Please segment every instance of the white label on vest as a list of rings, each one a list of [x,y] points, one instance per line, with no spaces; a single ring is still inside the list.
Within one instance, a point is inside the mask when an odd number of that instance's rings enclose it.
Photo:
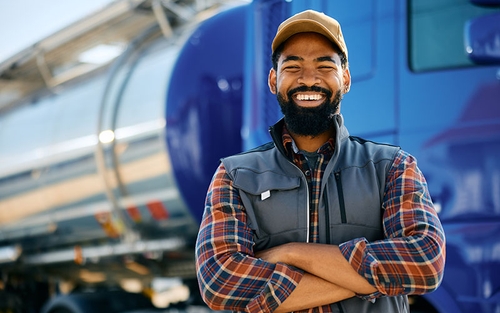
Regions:
[[[265,200],[270,197],[271,193],[270,195],[270,190],[268,190],[262,193],[261,194],[261,199],[262,201]]]

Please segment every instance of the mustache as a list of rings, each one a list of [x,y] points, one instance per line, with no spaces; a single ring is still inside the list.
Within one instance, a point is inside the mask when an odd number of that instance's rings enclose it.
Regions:
[[[293,94],[301,92],[316,92],[325,94],[327,99],[331,99],[333,92],[328,89],[318,86],[299,86],[299,87],[292,89],[287,93],[288,99],[292,99]]]

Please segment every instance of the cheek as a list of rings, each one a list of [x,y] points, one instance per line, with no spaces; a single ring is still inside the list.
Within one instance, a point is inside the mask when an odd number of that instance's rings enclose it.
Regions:
[[[294,79],[287,76],[285,77],[281,76],[277,78],[276,83],[276,87],[277,91],[286,94],[288,90],[293,89],[291,88],[297,87],[296,84],[294,86]]]
[[[328,85],[332,92],[335,94],[335,92],[341,89],[343,89],[343,81],[341,78],[337,77],[334,77],[336,78],[330,80],[328,83]]]

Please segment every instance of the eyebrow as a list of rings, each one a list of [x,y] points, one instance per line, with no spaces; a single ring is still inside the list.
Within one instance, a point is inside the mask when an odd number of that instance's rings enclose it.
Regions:
[[[329,61],[335,63],[333,64],[337,64],[337,62],[332,57],[328,56],[322,56],[324,57],[320,57],[316,59],[315,60],[315,61],[320,62]]]
[[[289,61],[303,61],[304,59],[298,56],[292,55],[290,56],[288,56],[281,62],[282,64]]]
[[[282,64],[289,61],[301,61],[305,60],[301,57],[293,55],[289,56],[288,56],[280,63]],[[327,61],[337,64],[337,63],[332,57],[328,56],[321,56],[323,57],[319,57],[314,60],[316,62],[323,62]]]

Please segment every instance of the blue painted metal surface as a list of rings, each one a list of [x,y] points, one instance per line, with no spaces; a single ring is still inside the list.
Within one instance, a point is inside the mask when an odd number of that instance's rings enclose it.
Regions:
[[[187,41],[181,51],[174,67],[166,101],[167,142],[171,160],[180,191],[196,219],[201,219],[206,192],[214,171],[218,164],[219,158],[240,152],[242,148],[241,134],[244,42],[244,30],[247,11],[244,6],[224,12],[201,24]]]

